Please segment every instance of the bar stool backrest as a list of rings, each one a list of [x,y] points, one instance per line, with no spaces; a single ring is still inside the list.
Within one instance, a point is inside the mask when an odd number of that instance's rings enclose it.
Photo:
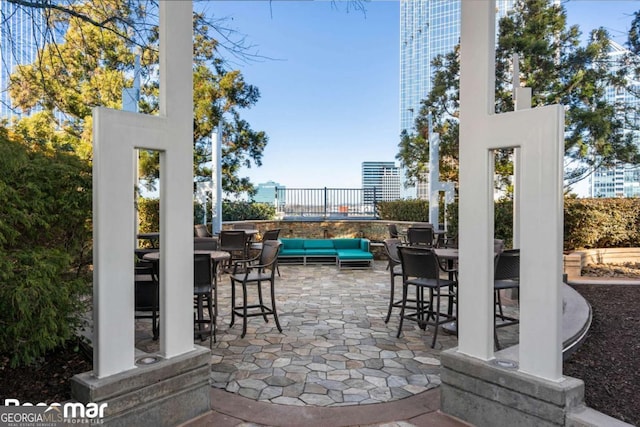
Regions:
[[[494,280],[519,280],[520,260],[520,249],[509,249],[511,250],[506,250],[496,255],[495,263]]]
[[[407,238],[410,245],[423,245],[429,247],[433,246],[434,235],[432,227],[411,227],[407,229]]]
[[[247,239],[244,231],[240,230],[221,230],[219,237],[219,249],[226,251],[235,250],[237,251],[244,250],[246,243]]]
[[[266,230],[262,237],[262,241],[278,240],[280,229],[274,229],[270,230]]]
[[[431,249],[425,248],[419,248],[403,246],[399,246],[398,249],[403,272],[403,280],[412,277],[428,279],[435,279],[439,281],[440,270],[439,263],[437,256]]]
[[[210,254],[194,254],[194,293],[204,293],[211,292],[213,281],[212,261]]]
[[[282,243],[276,240],[268,240],[263,243],[263,247],[260,256],[260,265],[267,269],[271,270],[272,275],[277,265],[277,259]]]
[[[390,265],[396,265],[401,264],[398,251],[398,246],[402,244],[402,240],[397,238],[393,238],[391,239],[385,239],[383,243],[384,243],[385,253],[389,260]]]

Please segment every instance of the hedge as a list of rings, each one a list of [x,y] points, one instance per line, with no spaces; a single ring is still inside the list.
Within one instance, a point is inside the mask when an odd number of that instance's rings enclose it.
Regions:
[[[250,202],[234,201],[223,201],[222,208],[222,221],[264,220],[269,220],[275,218],[275,208],[272,204]],[[159,199],[155,198],[139,198],[138,201],[139,228],[140,232],[154,232],[159,230]],[[194,206],[194,224],[201,223],[203,214],[203,210],[202,206],[196,203]]]
[[[223,201],[222,208],[222,221],[229,221],[260,220],[269,220],[274,219],[276,213],[275,208],[272,204],[240,201]]]
[[[406,200],[386,201],[376,203],[377,214],[380,219],[388,220],[419,222],[429,222],[429,204],[427,200],[411,199]]]
[[[565,199],[564,219],[565,223],[564,238],[565,249],[620,247],[640,247],[640,198],[610,198],[588,199],[569,199]]]
[[[584,248],[635,247],[640,247],[640,198],[617,198],[581,199],[566,197],[564,203],[564,250],[569,251]],[[383,202],[379,204],[380,219],[400,221],[428,221],[428,203],[424,201],[406,200],[408,201]],[[511,246],[512,232],[512,202],[508,200],[496,201],[495,208],[495,237],[505,240],[507,247]],[[447,224],[449,233],[455,235],[458,231],[458,203],[449,204],[447,211]]]
[[[10,357],[12,366],[28,364],[41,357],[48,351],[61,345],[74,336],[84,314],[83,297],[91,292],[90,264],[91,260],[91,170],[88,164],[69,154],[48,151],[44,148],[9,140],[5,129],[0,129],[0,250],[0,354]]]

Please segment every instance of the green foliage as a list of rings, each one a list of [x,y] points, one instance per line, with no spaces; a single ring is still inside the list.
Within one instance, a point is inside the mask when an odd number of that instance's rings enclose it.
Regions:
[[[222,205],[222,221],[263,220],[275,219],[275,207],[271,204],[240,201],[224,201]]]
[[[579,199],[567,196],[564,200],[564,250],[568,251],[585,248],[634,247],[640,247],[640,198],[622,198],[608,199],[604,198],[586,199]],[[495,237],[505,240],[507,247],[511,244],[512,236],[512,201],[502,200],[495,203]],[[453,235],[458,233],[458,206],[457,202],[450,205],[448,212],[448,231]]]
[[[10,140],[5,130],[0,128],[0,250],[0,353],[10,355],[12,365],[29,363],[72,337],[83,313],[82,296],[90,292],[91,280],[88,267],[91,261],[91,167],[75,156],[51,150],[39,145],[30,146]]]
[[[622,198],[608,199],[604,198],[586,199],[565,199],[564,220],[565,224],[564,237],[564,243],[565,249],[621,247],[640,247],[640,198]]]
[[[141,89],[140,112],[153,115],[158,114],[158,29],[156,24],[157,4],[127,0],[102,0],[98,2],[72,2],[73,13],[65,13],[66,7],[55,8],[47,25],[64,29],[64,39],[44,45],[34,63],[16,68],[10,79],[9,90],[13,105],[27,112],[39,106],[44,110],[35,118],[24,118],[16,123],[16,129],[25,139],[75,153],[85,159],[92,159],[92,108],[98,106],[120,109],[122,105],[122,89],[132,87],[135,51],[141,51]],[[227,69],[228,63],[221,56],[221,46],[214,36],[222,34],[223,40],[242,50],[242,41],[236,42],[225,30],[217,34],[205,15],[193,13],[194,43],[194,95],[194,176],[211,177],[211,171],[208,165],[211,160],[210,140],[213,130],[221,123],[223,127],[222,152],[222,187],[227,194],[254,193],[254,188],[248,178],[239,176],[243,167],[260,166],[268,138],[265,132],[253,130],[248,122],[242,119],[241,112],[256,104],[260,96],[258,88],[247,83],[240,71]],[[140,173],[149,189],[153,189],[159,173],[158,151],[142,151],[140,157]],[[52,112],[64,112],[64,119]]]
[[[614,105],[607,103],[605,90],[608,86],[623,87],[633,92],[633,80],[625,80],[624,70],[631,70],[625,65],[620,65],[618,74],[610,71],[611,60],[607,55],[609,48],[608,33],[603,29],[593,30],[585,46],[580,45],[580,29],[576,26],[567,27],[565,9],[546,0],[519,0],[513,11],[500,20],[496,53],[496,94],[495,112],[513,111],[512,88],[513,54],[519,54],[520,81],[532,90],[532,107],[536,107],[558,103],[565,105],[565,157],[567,164],[565,171],[566,183],[570,185],[582,179],[597,166],[609,166],[618,161],[636,164],[640,162],[640,155],[637,145],[633,144],[633,132],[623,132],[625,118],[633,116],[634,108],[623,103]],[[459,140],[459,45],[454,51],[434,59],[433,65],[436,71],[433,80],[433,89],[423,102],[412,133],[402,135],[397,157],[406,168],[409,179],[418,180],[426,170],[428,162],[428,115],[432,114],[434,131],[440,135],[440,172],[444,180],[457,182]],[[501,178],[499,185],[503,190],[509,191],[510,153],[499,153],[496,162],[496,172]],[[627,129],[638,125],[626,122]]]
[[[511,200],[504,199],[496,202],[494,206],[494,238],[505,240],[505,247],[509,248],[512,244],[513,232],[513,204]],[[457,235],[459,231],[458,212],[459,206],[457,201],[447,206],[447,228],[448,234],[452,236]]]
[[[140,197],[137,204],[139,223],[139,232],[144,233],[156,232],[159,231],[159,219],[160,200],[157,198],[144,198]]]
[[[379,218],[385,220],[387,220],[421,222],[429,222],[429,204],[427,200],[412,199],[407,200],[385,201],[377,203],[377,210]]]
[[[223,221],[265,220],[275,219],[275,208],[272,204],[238,201],[223,201],[222,208],[222,215]],[[138,202],[139,228],[140,232],[155,232],[159,230],[159,209],[160,203],[159,199],[143,198],[139,198]],[[202,223],[203,208],[200,204],[194,203],[194,224]]]

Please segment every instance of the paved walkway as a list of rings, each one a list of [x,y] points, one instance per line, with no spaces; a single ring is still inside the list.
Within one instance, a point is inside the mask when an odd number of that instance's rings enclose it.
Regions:
[[[230,328],[230,280],[224,275],[219,284],[220,317],[218,321],[218,338],[212,349],[212,402],[240,399],[239,407],[252,412],[256,404],[272,404],[268,408],[284,408],[290,411],[299,406],[305,411],[357,405],[356,413],[369,412],[389,402],[404,402],[408,399],[433,400],[433,389],[439,385],[440,352],[457,344],[456,337],[440,331],[435,349],[430,348],[433,328],[422,331],[415,322],[405,320],[401,338],[396,338],[399,310],[395,311],[388,324],[384,323],[389,301],[389,276],[385,262],[377,261],[373,270],[351,269],[338,270],[332,266],[280,266],[281,276],[276,282],[277,308],[283,332],[279,333],[271,319],[267,324],[261,317],[250,317],[246,337],[241,339],[241,320]],[[138,321],[138,348],[153,352],[158,344],[150,340],[148,325]],[[517,341],[517,326],[499,329],[501,345],[509,345]],[[395,409],[390,420],[409,420],[411,414],[402,409]],[[280,418],[257,418],[266,424],[277,419],[277,425],[288,425]],[[396,278],[397,292],[401,292],[400,278]],[[440,406],[429,407],[429,414]],[[362,419],[358,424],[375,422]],[[326,426],[351,424],[321,424]]]

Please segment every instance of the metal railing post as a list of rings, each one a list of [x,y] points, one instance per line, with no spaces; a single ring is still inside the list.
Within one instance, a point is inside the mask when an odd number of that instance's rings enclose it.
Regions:
[[[324,187],[324,209],[323,216],[326,220],[327,216],[328,200],[327,187]]]

